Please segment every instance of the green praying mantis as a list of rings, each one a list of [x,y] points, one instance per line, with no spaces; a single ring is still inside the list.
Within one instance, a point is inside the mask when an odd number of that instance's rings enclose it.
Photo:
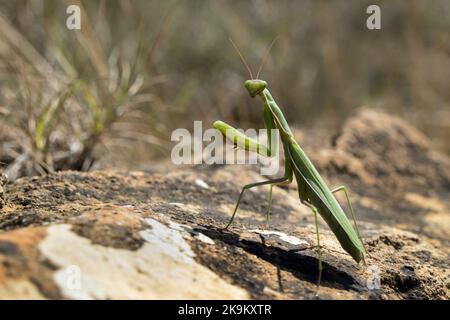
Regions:
[[[362,242],[356,222],[355,215],[345,185],[330,189],[306,154],[296,141],[283,113],[267,88],[267,82],[259,79],[259,75],[266,58],[275,40],[270,44],[256,77],[253,78],[252,72],[236,45],[229,39],[249,72],[251,79],[244,82],[245,87],[252,98],[259,96],[262,100],[264,109],[263,113],[265,125],[267,132],[268,148],[221,121],[214,122],[213,127],[220,131],[225,137],[232,141],[235,145],[248,151],[255,151],[262,156],[273,156],[277,146],[275,141],[271,141],[271,136],[269,132],[273,129],[279,129],[280,137],[284,151],[284,173],[283,177],[245,185],[241,191],[233,213],[225,229],[229,227],[234,219],[245,191],[258,186],[270,185],[269,202],[266,214],[266,221],[268,225],[272,198],[272,192],[273,186],[286,185],[292,183],[294,175],[297,182],[300,202],[310,208],[314,215],[315,226],[317,238],[317,251],[319,272],[317,285],[320,286],[322,271],[322,264],[320,240],[318,221],[318,213],[323,218],[340,243],[342,247],[358,264],[361,260],[365,263],[366,252]],[[344,191],[354,224],[354,229],[334,195],[337,191]]]

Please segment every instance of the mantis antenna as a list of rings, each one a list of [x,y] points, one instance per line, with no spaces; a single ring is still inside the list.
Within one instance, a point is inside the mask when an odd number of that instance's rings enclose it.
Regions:
[[[277,40],[279,36],[276,36],[271,43],[268,48],[267,48],[262,61],[260,67],[256,76],[256,79],[259,79],[260,71],[261,73],[262,69],[266,62],[270,52],[274,44]]]
[[[246,62],[240,51],[236,45],[230,37],[229,40],[238,54],[241,60],[247,69],[249,73],[252,80],[254,79],[250,68]]]

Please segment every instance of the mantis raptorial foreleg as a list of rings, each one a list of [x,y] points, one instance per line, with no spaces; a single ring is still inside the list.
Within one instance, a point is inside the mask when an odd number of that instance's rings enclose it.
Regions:
[[[272,156],[271,149],[271,144],[267,147],[259,143],[250,137],[241,132],[235,128],[222,121],[217,121],[212,125],[221,132],[223,136],[230,140],[234,145],[243,149],[247,151],[254,151],[263,156]]]

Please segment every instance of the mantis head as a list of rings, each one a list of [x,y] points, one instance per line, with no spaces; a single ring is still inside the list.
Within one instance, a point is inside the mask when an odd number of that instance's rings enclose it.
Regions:
[[[245,86],[249,93],[252,98],[256,96],[264,90],[267,86],[267,82],[263,80],[255,79],[251,79],[253,80],[246,80],[244,83]]]

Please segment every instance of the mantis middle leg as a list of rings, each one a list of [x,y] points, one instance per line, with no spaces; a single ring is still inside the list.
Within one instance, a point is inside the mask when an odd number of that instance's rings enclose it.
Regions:
[[[273,186],[287,185],[291,183],[292,181],[292,176],[291,174],[291,178],[282,182],[270,184],[269,195],[268,206],[266,212],[266,227],[268,230],[270,217],[270,212],[272,205],[272,198]]]
[[[245,191],[254,187],[265,185],[270,185],[284,183],[290,181],[292,181],[292,178],[285,176],[284,177],[276,179],[267,180],[265,181],[248,184],[243,187],[240,194],[238,199],[234,210],[229,222],[228,223],[225,228],[226,229],[230,226],[233,221],[236,214],[242,198]]]

